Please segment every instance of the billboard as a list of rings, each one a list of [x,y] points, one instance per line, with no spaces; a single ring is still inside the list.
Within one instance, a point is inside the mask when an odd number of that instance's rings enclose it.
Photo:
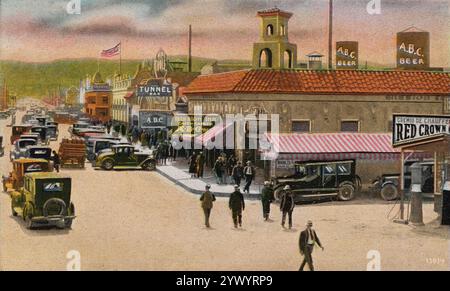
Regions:
[[[149,111],[145,111],[143,110],[139,112],[139,127],[144,129],[157,128],[165,128],[169,125],[170,125],[169,117],[169,113],[165,112]]]
[[[397,68],[409,70],[422,70],[430,68],[430,46],[429,33],[424,31],[415,31],[408,30],[401,32],[397,33],[397,59],[396,57]]]
[[[392,142],[394,147],[397,146],[405,145],[420,141],[435,136],[445,134],[450,134],[450,116],[419,115],[393,115],[393,137]]]
[[[172,84],[166,83],[161,79],[151,79],[144,85],[139,85],[137,89],[137,96],[140,97],[148,97],[152,96],[157,97],[167,97],[172,96]]]
[[[337,41],[336,44],[336,63],[335,65],[336,69],[358,69],[358,60],[359,56],[358,47],[358,42],[354,41]]]

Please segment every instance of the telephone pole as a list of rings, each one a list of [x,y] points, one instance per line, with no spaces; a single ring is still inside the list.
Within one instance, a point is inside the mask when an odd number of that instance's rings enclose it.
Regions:
[[[329,26],[328,44],[328,69],[331,70],[332,70],[333,66],[332,65],[332,50],[333,46],[332,42],[333,40],[332,36],[333,22],[333,0],[329,0]]]

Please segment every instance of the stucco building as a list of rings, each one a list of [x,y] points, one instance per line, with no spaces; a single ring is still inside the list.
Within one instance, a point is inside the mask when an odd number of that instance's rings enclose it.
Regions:
[[[96,72],[91,81],[89,85],[86,89],[84,99],[84,111],[91,117],[103,121],[103,122],[111,120],[112,93],[110,85],[103,80],[101,74],[98,72]]]

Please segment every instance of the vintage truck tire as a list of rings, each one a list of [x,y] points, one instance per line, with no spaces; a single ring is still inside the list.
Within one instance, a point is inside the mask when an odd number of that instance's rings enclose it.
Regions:
[[[31,204],[27,203],[23,209],[23,212],[22,217],[25,222],[27,230],[28,229],[33,229],[34,227],[34,225],[32,221],[33,213],[33,207]]]
[[[6,181],[4,180],[2,180],[3,193],[4,191],[6,193],[7,192]]]
[[[156,163],[151,161],[147,161],[142,164],[142,169],[148,171],[154,171],[156,168]]]
[[[114,164],[113,160],[109,159],[106,160],[102,162],[102,168],[105,170],[109,170],[107,171],[113,170],[114,166]]]
[[[15,211],[12,202],[11,204],[11,210],[12,216],[16,217],[18,215],[16,211]]]
[[[393,184],[385,184],[381,189],[380,194],[383,200],[387,201],[391,201],[397,199],[399,195],[398,196],[398,191],[397,187]]]
[[[68,213],[66,213],[70,216],[74,216],[75,214],[75,208],[73,203],[70,203],[69,210],[68,208]],[[72,226],[72,221],[74,220],[70,219],[69,219],[64,221],[65,225],[65,228],[69,228],[69,230]]]
[[[346,184],[342,184],[339,186],[338,195],[338,199],[342,201],[348,201],[353,199],[355,195],[355,188],[352,184],[348,183],[344,183]]]
[[[50,215],[65,215],[67,212],[67,207],[65,203],[62,199],[56,198],[51,198],[44,203],[43,208],[43,216],[47,217],[49,214],[50,207],[54,206],[56,205],[60,207],[59,212],[60,213],[53,214],[53,213]]]

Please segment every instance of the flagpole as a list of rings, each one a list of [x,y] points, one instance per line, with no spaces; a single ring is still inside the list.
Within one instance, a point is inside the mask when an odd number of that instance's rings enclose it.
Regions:
[[[121,77],[122,62],[122,49],[121,40],[120,42],[120,52],[119,56],[120,54],[119,69],[119,74]]]

